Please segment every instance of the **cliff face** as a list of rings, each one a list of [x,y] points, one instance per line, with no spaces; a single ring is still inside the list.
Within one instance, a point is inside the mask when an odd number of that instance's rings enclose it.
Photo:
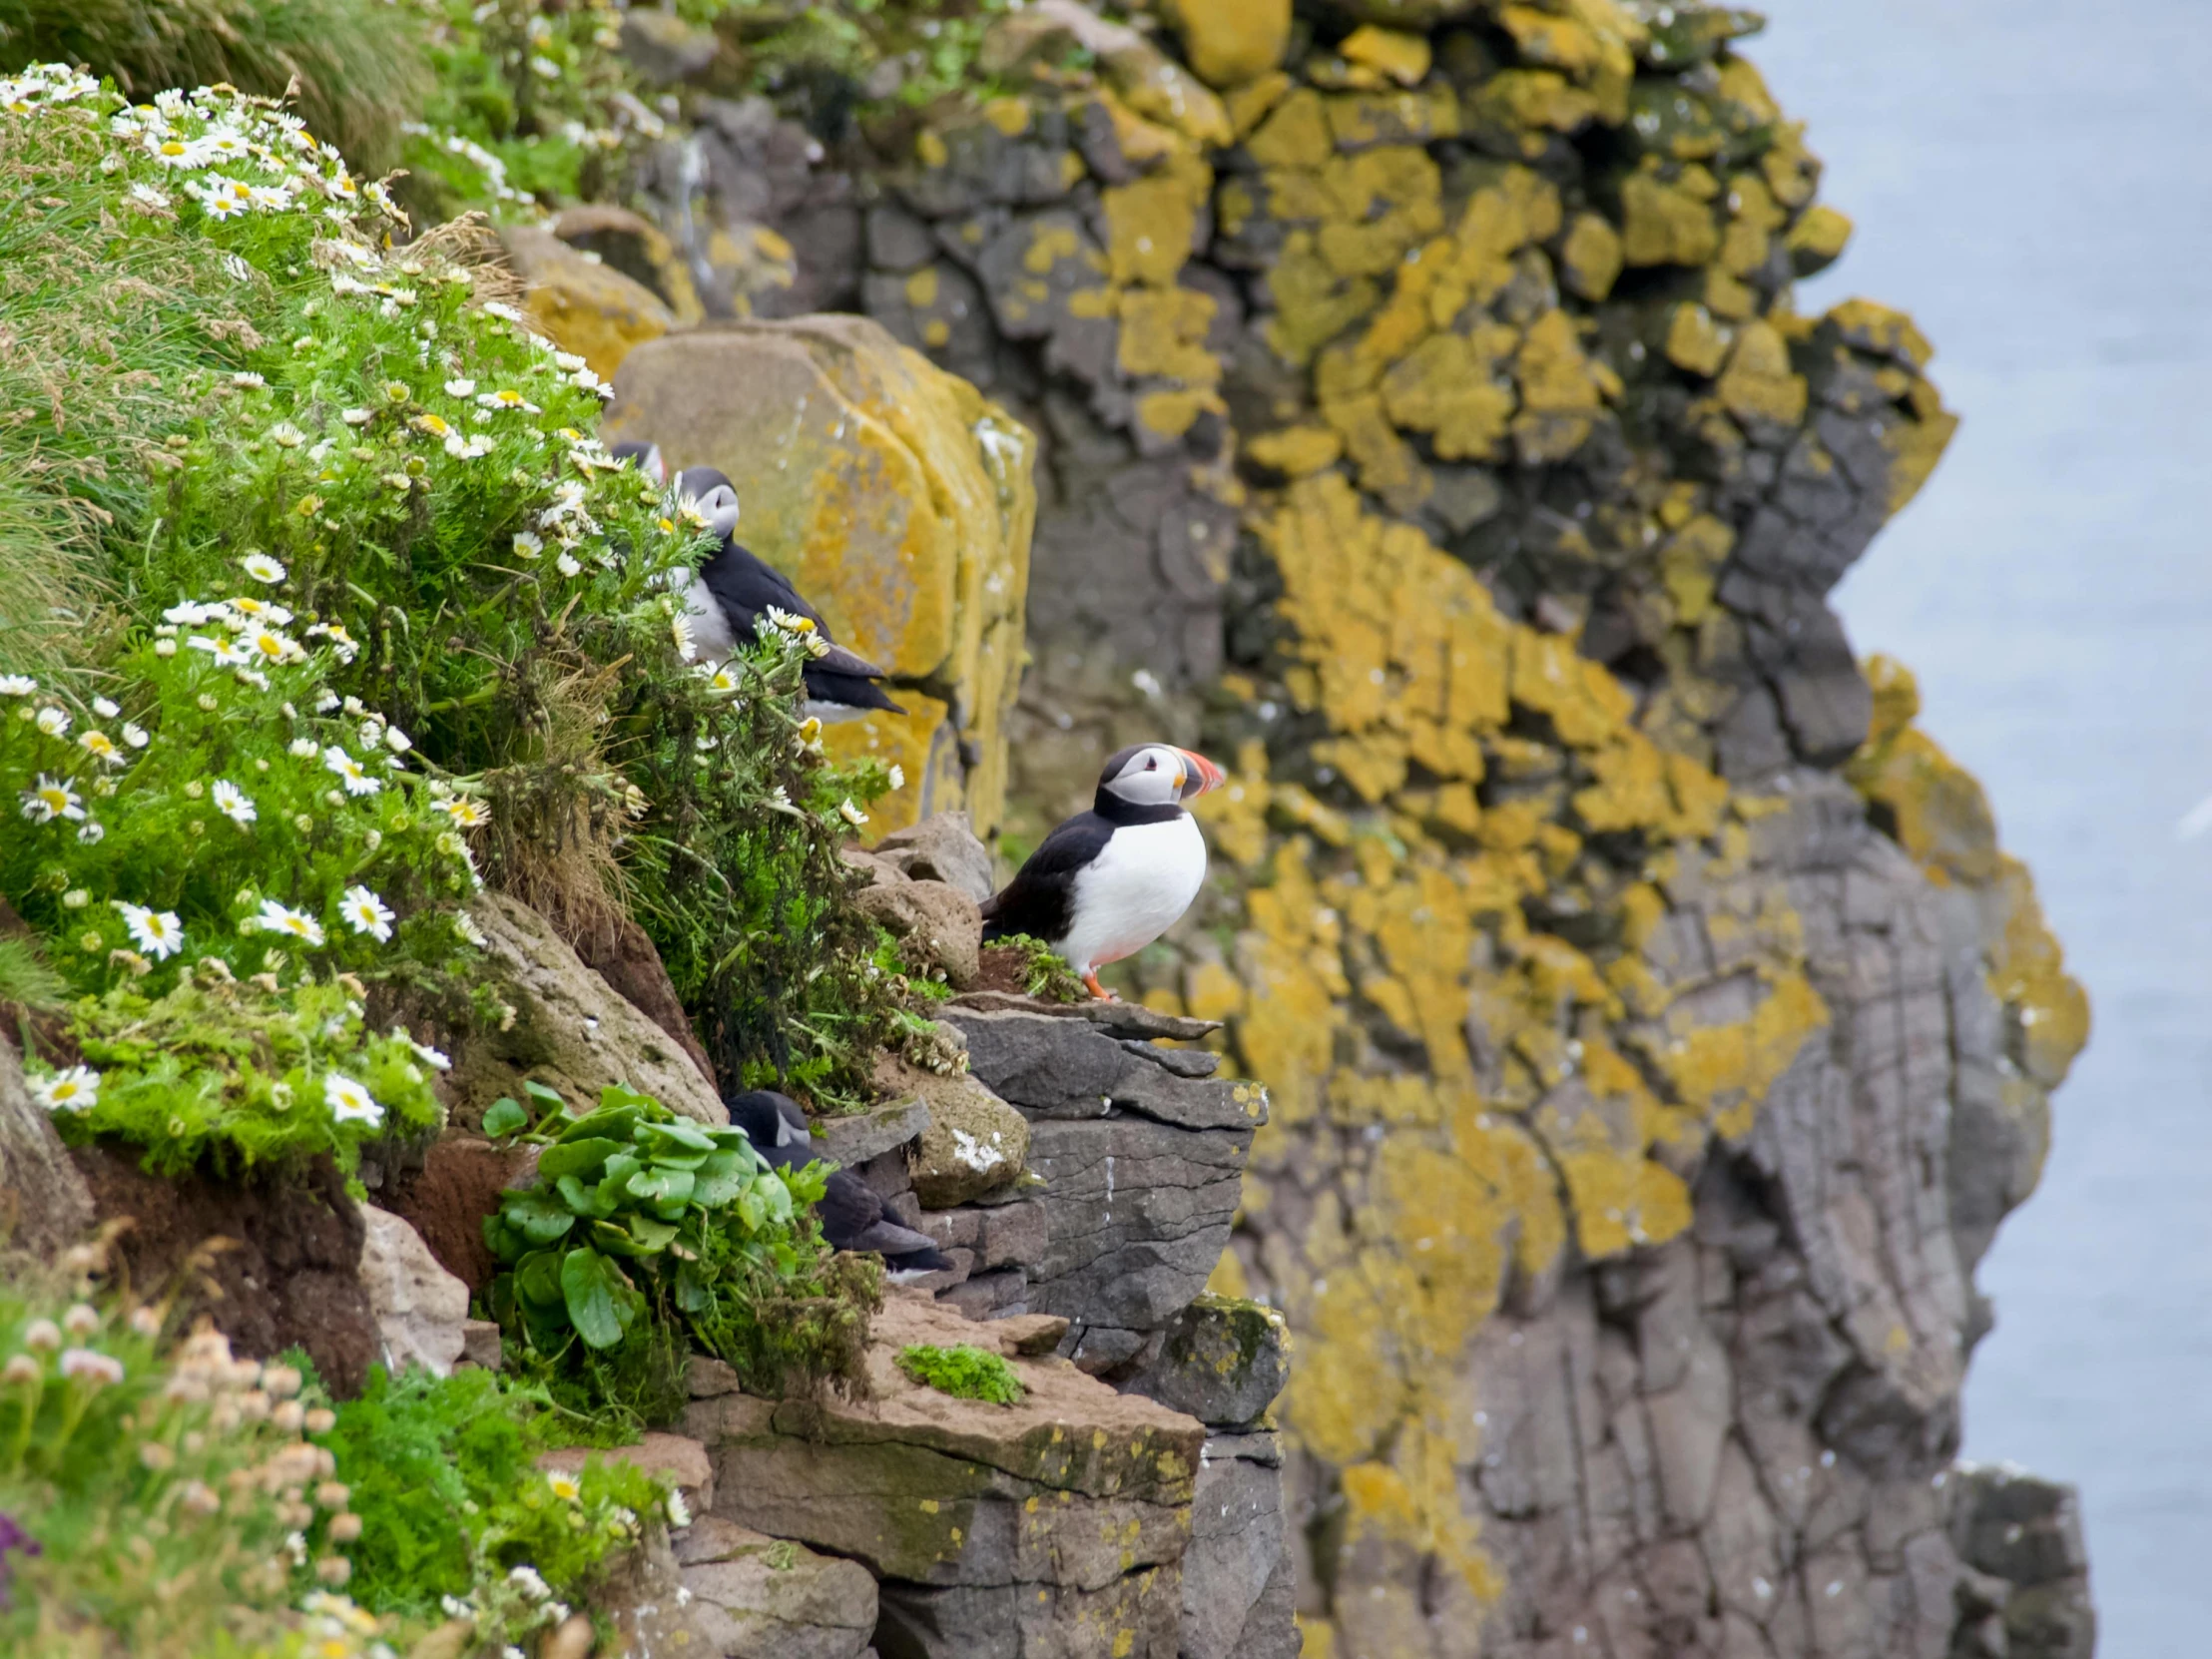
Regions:
[[[998,24],[982,63],[1021,94],[828,149],[764,104],[704,104],[663,205],[700,275],[765,223],[793,250],[790,286],[754,291],[755,308],[858,307],[1024,421],[1041,440],[1040,497],[1028,611],[1032,665],[1010,727],[1013,825],[1038,824],[1085,790],[1097,755],[1140,727],[1216,747],[1236,773],[1211,824],[1223,880],[1177,940],[1133,966],[1148,1002],[1228,1022],[1231,1062],[1273,1089],[1222,1289],[1266,1296],[1297,1334],[1288,1472],[1308,1651],[1349,1654],[1916,1654],[2089,1651],[2076,1545],[2041,1579],[1992,1568],[1953,1466],[1963,1366],[1987,1319],[1970,1277],[2001,1216],[2034,1188],[2050,1095],[2086,1035],[2086,1008],[1975,786],[1916,730],[1909,676],[1861,671],[1825,595],[1932,473],[1951,430],[1911,320],[1866,300],[1800,317],[1791,283],[1840,255],[1850,224],[1815,200],[1819,166],[1737,48],[1748,13],[1593,1],[1361,3],[1312,20],[1265,0],[1175,6],[1165,28],[1127,28],[1048,0]]]

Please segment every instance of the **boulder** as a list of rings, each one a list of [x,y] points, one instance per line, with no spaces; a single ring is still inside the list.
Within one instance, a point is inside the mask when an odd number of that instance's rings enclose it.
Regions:
[[[793,1541],[776,1539],[710,1514],[700,1518],[676,1540],[675,1550],[693,1629],[709,1654],[731,1659],[858,1659],[867,1651],[878,1619],[875,1580],[858,1563],[821,1554]]]
[[[602,1088],[619,1083],[650,1094],[681,1115],[716,1125],[729,1121],[719,1095],[681,1045],[589,968],[541,915],[510,897],[486,892],[472,911],[486,938],[486,971],[516,1013],[502,1028],[480,1030],[459,1048],[448,1082],[454,1123],[472,1128],[480,1124],[484,1109],[499,1096],[522,1097],[525,1078],[544,1082],[574,1104],[594,1104]]]
[[[1035,512],[1031,434],[971,388],[900,345],[877,324],[851,316],[817,316],[792,321],[730,323],[644,344],[623,363],[603,436],[657,441],[672,469],[708,463],[730,475],[743,503],[745,544],[788,576],[823,612],[834,637],[904,681],[946,689],[950,702],[901,688],[905,716],[876,712],[828,727],[826,744],[842,761],[873,758],[903,769],[903,786],[872,809],[878,823],[895,830],[938,811],[964,807],[986,832],[998,824],[1005,788],[1003,723],[1019,680],[1030,532]]]
[[[577,932],[571,939],[582,961],[606,980],[609,986],[651,1020],[683,1049],[710,1085],[717,1082],[715,1070],[684,1009],[656,946],[641,925],[629,916],[615,911]]]
[[[1214,87],[1227,89],[1250,81],[1279,67],[1289,44],[1292,6],[1289,0],[1167,0],[1163,11],[1180,38],[1187,61],[1199,77]]]
[[[932,1077],[920,1085],[930,1116],[919,1140],[911,1171],[913,1189],[925,1209],[951,1208],[1008,1185],[1023,1174],[1032,1131],[1024,1117],[971,1076]]]
[[[918,1138],[929,1124],[928,1106],[918,1098],[906,1098],[845,1117],[823,1119],[817,1125],[817,1149],[821,1155],[844,1168],[854,1169]]]
[[[1273,1433],[1209,1437],[1194,1494],[1191,1544],[1184,1554],[1180,1659],[1295,1659],[1302,1639],[1295,1620],[1294,1573],[1282,1489],[1282,1451]]]
[[[548,229],[515,225],[501,233],[508,259],[527,286],[524,307],[536,328],[562,348],[582,356],[596,373],[610,378],[634,347],[668,332],[675,324],[674,315],[660,297],[639,281],[568,247]]]
[[[1159,1358],[1129,1387],[1213,1426],[1237,1426],[1257,1422],[1290,1380],[1289,1331],[1281,1313],[1260,1303],[1206,1294],[1198,1298],[1171,1323]]]
[[[690,24],[675,12],[641,6],[621,12],[620,45],[623,53],[646,81],[658,86],[669,86],[699,75],[713,64],[720,50],[718,36],[711,30]]]
[[[0,1036],[0,1240],[49,1258],[74,1243],[92,1225],[94,1214],[91,1196],[46,1113],[30,1095],[16,1051],[5,1036]]]
[[[679,326],[692,326],[704,315],[689,270],[671,242],[651,221],[628,209],[597,203],[565,208],[552,223],[553,234],[573,250],[592,257],[646,286],[667,305]],[[639,10],[637,17],[672,17],[666,13]],[[625,28],[634,18],[625,13]]]
[[[955,886],[933,879],[879,884],[860,889],[854,896],[855,905],[900,941],[905,959],[918,968],[939,967],[954,987],[971,985],[978,974],[982,921],[975,902]]]
[[[878,1650],[905,1659],[972,1659],[976,1656],[1046,1653],[1080,1659],[1176,1659],[1181,1568],[1204,1433],[1199,1424],[1138,1396],[1118,1395],[1060,1361],[1022,1353],[1056,1327],[1027,1319],[973,1324],[926,1298],[894,1290],[875,1319],[868,1358],[869,1398],[770,1401],[735,1393],[692,1403],[685,1425],[709,1444],[717,1471],[716,1516],[856,1560],[879,1580]],[[1012,1406],[958,1398],[912,1382],[893,1363],[901,1347],[962,1343],[1005,1356],[1028,1392]]]
[[[884,836],[872,850],[873,857],[892,866],[911,880],[942,882],[959,890],[978,906],[997,890],[991,853],[975,835],[966,812],[937,813],[915,825]]]
[[[1175,1020],[1132,1005],[1094,1004],[1063,1012],[1015,997],[959,998],[943,1014],[967,1039],[971,1074],[1030,1119],[1028,1168],[1045,1182],[1048,1240],[1042,1261],[1032,1268],[1026,1306],[1071,1319],[1066,1350],[1087,1372],[1124,1375],[1151,1362],[1165,1327],[1199,1295],[1227,1245],[1254,1134],[1267,1117],[1267,1092],[1254,1082],[1187,1075],[1214,1069],[1212,1054],[1158,1048],[1126,1032],[1201,1034],[1214,1028],[1207,1022]]]
[[[381,1346],[382,1364],[395,1377],[410,1366],[421,1366],[442,1379],[465,1353],[469,1302],[469,1287],[441,1266],[412,1226],[395,1214],[367,1205],[360,1210],[366,1231],[360,1259],[360,1279],[369,1296]]]

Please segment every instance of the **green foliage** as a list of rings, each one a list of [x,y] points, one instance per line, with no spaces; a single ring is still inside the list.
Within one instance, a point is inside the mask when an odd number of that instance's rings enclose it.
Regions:
[[[405,150],[410,204],[433,221],[477,209],[499,220],[531,217],[539,208],[609,197],[635,141],[660,137],[664,124],[641,102],[636,74],[617,50],[620,9],[604,0],[555,5],[544,0],[420,0],[431,25],[429,57],[436,80]]]
[[[977,69],[982,40],[993,21],[1018,9],[1018,0],[852,0],[849,4],[791,6],[783,0],[691,0],[678,8],[702,23],[725,19],[721,26],[743,42],[744,89],[776,96],[781,104],[800,107],[819,130],[832,125],[839,109],[874,116],[921,107],[955,95],[988,97],[1000,89]],[[888,82],[876,78],[883,65],[894,65],[898,74]]]
[[[201,1165],[226,1172],[328,1155],[348,1175],[356,1168],[361,1142],[387,1136],[426,1135],[442,1121],[429,1073],[447,1064],[442,1053],[411,1041],[404,1028],[379,1033],[366,1023],[362,1005],[345,985],[304,980],[276,990],[206,970],[153,999],[122,987],[74,1005],[68,1029],[86,1063],[62,1070],[31,1067],[30,1089],[53,1113],[65,1140],[78,1144],[111,1137],[144,1147],[146,1168],[175,1177]]]
[[[0,69],[55,62],[84,65],[134,98],[148,99],[161,90],[227,83],[254,94],[280,96],[296,80],[298,108],[312,131],[373,173],[395,161],[400,126],[415,117],[429,91],[421,21],[406,9],[375,0],[0,0]]]
[[[302,1646],[290,1610],[316,1581],[345,1582],[344,1542],[354,1526],[343,1487],[328,1484],[329,1455],[304,1436],[328,1425],[326,1413],[301,1397],[302,1378],[288,1367],[234,1360],[223,1337],[207,1332],[164,1354],[161,1308],[71,1300],[18,1262],[0,1293],[0,1539],[12,1521],[29,1539],[0,1552],[13,1593],[0,1598],[0,1651],[33,1659],[126,1652],[138,1659],[205,1659],[211,1655],[290,1655]],[[368,1624],[348,1602],[315,1596],[311,1623],[333,1656],[361,1654]]]
[[[377,1367],[361,1396],[337,1407],[335,1427],[325,1439],[361,1524],[352,1550],[352,1594],[367,1610],[427,1621],[445,1616],[449,1597],[476,1618],[479,1650],[491,1653],[554,1621],[588,1593],[613,1558],[638,1541],[643,1518],[671,1502],[667,1488],[627,1460],[590,1458],[577,1475],[548,1476],[534,1464],[539,1451],[568,1441],[567,1425],[544,1394],[484,1371],[463,1371],[439,1380],[417,1369],[394,1381]]]
[[[479,854],[488,876],[576,932],[619,906],[634,907],[668,960],[712,1052],[732,1082],[774,1080],[832,1101],[858,1092],[888,992],[870,970],[871,929],[844,901],[843,795],[881,786],[880,778],[832,779],[798,709],[802,639],[752,641],[729,665],[692,663],[675,588],[704,538],[587,435],[603,388],[580,360],[556,353],[496,297],[459,231],[399,252],[377,187],[361,185],[273,110],[226,93],[173,97],[132,111],[65,75],[28,112],[0,113],[0,168],[52,193],[53,219],[76,238],[66,262],[33,237],[20,294],[0,259],[1,322],[37,301],[76,300],[67,267],[175,273],[203,314],[109,309],[172,340],[159,369],[118,354],[114,342],[41,333],[72,373],[86,357],[107,359],[84,399],[112,441],[48,497],[69,524],[105,515],[115,594],[138,630],[118,664],[141,679],[97,685],[183,723],[208,695],[225,704],[186,735],[215,765],[271,766],[276,781],[225,777],[256,801],[248,841],[263,851],[286,851],[261,791],[304,789],[315,765],[293,765],[288,745],[310,739],[366,762],[369,719],[387,747],[406,741],[409,779],[384,759],[365,776],[384,786],[373,799],[344,796],[349,841],[311,810],[322,842],[278,879],[265,869],[256,891],[340,937],[330,919],[353,884],[365,885],[399,914],[376,971],[407,979],[436,967],[429,933],[410,940],[413,908],[440,897],[425,867],[390,892],[357,877],[334,889],[337,853],[372,830],[389,841],[391,825],[359,816],[368,809],[443,826]],[[272,602],[292,614],[278,631],[314,662],[276,665],[355,699],[342,723],[287,694],[275,667],[187,658],[191,636],[235,648],[255,632],[242,604]],[[202,824],[202,849],[180,864],[136,842],[128,858],[202,884],[194,951],[249,880],[217,890],[206,847],[243,844],[180,800],[146,830],[172,838]],[[79,982],[136,971],[80,947],[87,929],[54,908],[73,887],[40,887],[49,955]],[[71,741],[96,724],[78,679],[43,685],[72,718]],[[51,877],[50,863],[0,876],[0,893]],[[182,598],[209,608],[205,624],[165,622]],[[282,570],[280,585],[242,580],[242,563]],[[240,691],[234,669],[269,675],[267,693]],[[160,393],[139,401],[118,394],[135,375]],[[166,627],[184,634],[177,657],[159,659]],[[0,424],[0,482],[16,439]]]
[[[68,984],[48,963],[32,941],[18,936],[0,936],[0,1004],[12,1004],[34,1012],[48,1012],[60,1008],[68,994]]]
[[[797,1171],[770,1170],[737,1128],[708,1128],[679,1117],[651,1098],[620,1087],[604,1090],[597,1110],[576,1112],[538,1085],[532,1097],[548,1110],[529,1137],[543,1144],[533,1186],[506,1194],[500,1212],[485,1222],[484,1240],[503,1270],[489,1289],[490,1307],[519,1350],[543,1358],[552,1376],[582,1377],[595,1403],[647,1421],[663,1420],[682,1404],[682,1358],[693,1344],[727,1361],[763,1392],[829,1381],[856,1382],[867,1314],[875,1302],[874,1277],[839,1262],[822,1241],[809,1207],[825,1195],[827,1174],[818,1163]]]
[[[965,1344],[946,1347],[915,1345],[903,1348],[896,1357],[897,1367],[912,1381],[955,1396],[1002,1404],[1018,1403],[1027,1390],[1009,1364],[1002,1357]]]

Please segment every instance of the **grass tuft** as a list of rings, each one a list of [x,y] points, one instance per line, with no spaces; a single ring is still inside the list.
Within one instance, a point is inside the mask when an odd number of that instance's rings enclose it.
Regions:
[[[416,118],[431,94],[422,21],[416,9],[368,0],[0,0],[0,66],[12,71],[37,62],[79,63],[96,76],[112,76],[123,93],[142,103],[159,91],[228,83],[254,95],[281,96],[296,82],[296,108],[317,138],[337,145],[359,168],[378,173],[397,160],[400,126]]]

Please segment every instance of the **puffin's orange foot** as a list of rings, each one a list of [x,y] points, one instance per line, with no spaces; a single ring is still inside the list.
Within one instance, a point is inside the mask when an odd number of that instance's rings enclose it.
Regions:
[[[1095,999],[1107,1001],[1119,1001],[1118,997],[1103,987],[1099,982],[1096,970],[1094,969],[1081,976],[1082,982]]]

